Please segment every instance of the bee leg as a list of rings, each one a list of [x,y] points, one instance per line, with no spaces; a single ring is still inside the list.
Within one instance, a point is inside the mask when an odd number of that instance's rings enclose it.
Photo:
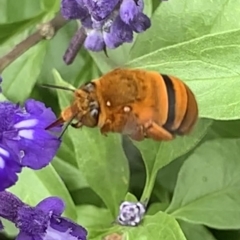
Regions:
[[[143,126],[138,126],[137,130],[130,134],[129,137],[133,140],[137,141],[141,141],[144,140],[145,136],[146,138]]]
[[[146,135],[147,138],[150,138],[154,140],[159,141],[163,140],[164,141],[168,141],[174,139],[174,135],[173,135],[169,132],[154,122],[150,121],[145,124],[144,125],[144,131]]]
[[[82,127],[82,123],[83,122],[79,121],[75,123],[71,123],[71,126],[74,128],[81,128]]]
[[[109,119],[107,119],[103,126],[100,128],[100,131],[102,135],[107,136],[107,133],[111,131],[111,127],[112,121]]]

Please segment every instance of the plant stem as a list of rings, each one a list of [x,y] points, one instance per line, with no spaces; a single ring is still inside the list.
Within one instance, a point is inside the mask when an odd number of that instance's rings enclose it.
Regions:
[[[140,201],[141,202],[147,205],[148,202],[150,198],[155,182],[157,175],[157,171],[153,172],[152,174],[148,174],[147,176],[146,182],[143,193],[142,194]],[[148,176],[151,176],[150,179]]]
[[[61,13],[59,12],[52,20],[39,26],[38,30],[34,33],[18,44],[8,53],[2,57],[0,59],[0,73],[8,66],[24,53],[39,42],[44,39],[50,39],[56,34],[58,30],[64,26],[68,21],[62,17]]]

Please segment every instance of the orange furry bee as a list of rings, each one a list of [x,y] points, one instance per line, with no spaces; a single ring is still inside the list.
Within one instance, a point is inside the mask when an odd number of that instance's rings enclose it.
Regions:
[[[75,119],[77,123],[71,123],[72,127],[79,128],[83,126],[92,127],[99,127],[102,134],[106,134],[110,132],[120,133],[128,136],[135,141],[141,141],[145,138],[150,138],[159,141],[165,141],[174,139],[176,135],[186,135],[192,130],[198,118],[198,106],[194,95],[187,85],[185,85],[182,81],[175,77],[169,76],[153,71],[149,71],[137,69],[125,69],[117,68],[99,78],[84,85],[74,91],[74,99],[71,105],[62,111],[60,118],[45,129],[49,129],[59,124]]]

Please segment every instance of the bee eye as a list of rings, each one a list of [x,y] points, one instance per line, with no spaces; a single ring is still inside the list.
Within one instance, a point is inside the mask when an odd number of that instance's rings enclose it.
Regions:
[[[92,101],[92,103],[91,101],[89,105],[91,109],[95,109],[99,107],[99,105],[97,101]]]
[[[88,91],[86,92],[91,92],[95,90],[95,85],[94,84],[90,82],[90,83],[87,84],[83,86],[83,90]]]
[[[97,117],[99,113],[100,112],[96,109],[92,109],[90,112],[91,116],[93,117]]]

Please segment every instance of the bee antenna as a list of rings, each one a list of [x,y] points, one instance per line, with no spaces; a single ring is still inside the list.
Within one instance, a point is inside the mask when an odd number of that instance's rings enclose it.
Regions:
[[[55,85],[47,84],[41,84],[40,86],[44,88],[48,88],[59,89],[70,91],[75,92],[75,90],[67,87]]]
[[[68,121],[63,130],[59,137],[59,139],[61,139],[69,126],[72,122],[74,119],[76,115],[73,115],[71,119]]]

